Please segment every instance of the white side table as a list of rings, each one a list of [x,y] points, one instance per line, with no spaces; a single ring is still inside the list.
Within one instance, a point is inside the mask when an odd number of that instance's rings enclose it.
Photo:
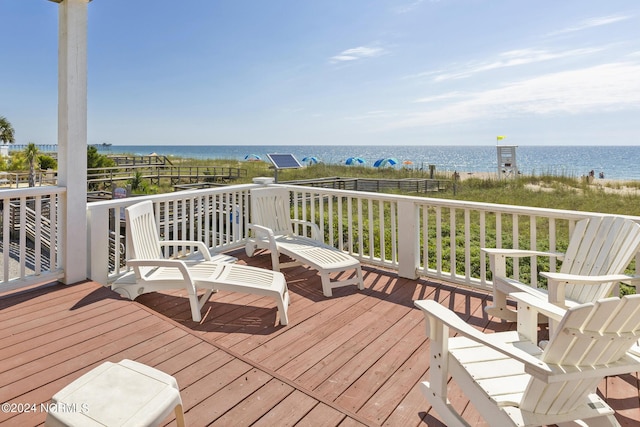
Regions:
[[[161,423],[173,410],[179,427],[185,427],[183,408],[178,386],[175,378],[152,367],[126,359],[118,363],[106,362],[75,380],[53,396],[45,423],[47,427],[62,426],[123,426],[155,426]]]

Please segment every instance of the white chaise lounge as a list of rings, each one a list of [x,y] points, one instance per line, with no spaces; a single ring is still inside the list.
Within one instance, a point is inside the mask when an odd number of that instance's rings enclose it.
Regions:
[[[271,253],[273,270],[278,272],[282,268],[298,265],[307,265],[319,271],[322,282],[323,294],[327,297],[331,297],[334,288],[350,285],[356,285],[360,290],[364,289],[363,277],[360,262],[353,257],[334,247],[322,242],[319,228],[316,224],[306,221],[292,220],[291,215],[290,192],[285,188],[274,186],[270,186],[251,190],[251,222],[249,226],[255,235],[246,243],[246,251],[248,256],[252,256],[257,249],[268,249]],[[294,229],[294,224],[301,224],[312,229],[312,238],[295,234]],[[331,279],[331,273],[353,271],[351,277],[335,280]],[[280,253],[294,260],[290,263],[280,263]]]
[[[128,258],[127,265],[133,268],[133,272],[122,277],[112,284],[113,290],[132,300],[142,294],[156,291],[183,288],[187,290],[192,314],[192,319],[197,322],[201,320],[201,309],[215,291],[221,290],[247,293],[271,297],[275,300],[278,308],[281,325],[288,325],[287,313],[289,302],[288,288],[283,274],[275,271],[231,263],[211,261],[210,253],[202,242],[184,241],[160,241],[154,216],[152,202],[146,201],[129,207],[125,211],[128,245]],[[171,246],[198,246],[198,253],[205,259],[200,261],[164,258],[161,249],[162,245]],[[204,290],[204,294],[198,298],[198,290]]]

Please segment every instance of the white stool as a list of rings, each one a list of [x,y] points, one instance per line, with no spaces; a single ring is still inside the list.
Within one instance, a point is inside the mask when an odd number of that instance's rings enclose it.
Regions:
[[[53,396],[44,426],[123,426],[157,426],[174,410],[178,426],[185,427],[183,408],[178,386],[175,378],[152,367],[126,359],[118,363],[106,362],[75,380]]]

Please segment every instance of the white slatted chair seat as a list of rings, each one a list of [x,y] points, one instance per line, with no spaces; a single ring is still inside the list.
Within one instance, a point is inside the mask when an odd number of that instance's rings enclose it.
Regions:
[[[580,305],[565,311],[526,293],[514,293],[518,302],[519,330],[485,335],[459,318],[456,314],[434,301],[415,301],[416,306],[424,311],[430,341],[430,380],[420,383],[421,390],[448,427],[469,425],[447,400],[447,383],[450,376],[468,397],[486,421],[495,426],[537,426],[559,424],[580,420],[585,425],[618,426],[614,412],[596,392],[598,385],[605,376],[634,372],[640,369],[640,357],[627,353],[640,333],[640,295],[610,298]],[[553,336],[543,350],[534,344],[536,337],[530,335],[540,310],[556,315],[564,313]],[[455,330],[459,336],[449,338],[449,329]]]
[[[515,312],[507,308],[507,296],[514,292],[526,292],[549,301],[561,307],[568,307],[587,302],[592,302],[609,296],[617,283],[631,281],[638,278],[623,274],[632,259],[640,249],[640,225],[629,219],[612,216],[606,216],[586,219],[577,222],[565,254],[526,250],[487,248],[481,250],[489,255],[493,286],[493,304],[484,308],[488,314],[507,320],[515,320]],[[562,260],[560,272],[540,272],[541,276],[547,278],[548,289],[534,288],[527,284],[506,275],[506,258],[530,257],[543,256],[556,257]]]
[[[360,265],[359,261],[345,253],[333,249],[327,250],[327,246],[319,242],[312,239],[301,237],[281,236],[275,238],[280,252],[292,258],[296,257],[304,261],[304,263],[313,267],[319,270],[338,271],[342,271],[346,269],[355,269]]]
[[[288,288],[283,273],[249,266],[217,261],[210,253],[202,242],[180,241],[160,241],[158,235],[151,201],[145,201],[129,207],[125,210],[129,256],[127,265],[133,268],[133,272],[125,275],[114,282],[111,286],[113,290],[132,300],[144,293],[182,288],[186,289],[191,307],[192,319],[197,322],[201,320],[201,309],[214,292],[221,290],[254,294],[273,298],[277,304],[281,325],[288,325],[288,317],[287,313],[289,302]],[[162,244],[167,245],[196,246],[203,261],[191,259],[164,259],[161,249]],[[205,291],[199,298],[198,291]]]
[[[249,268],[243,265],[218,263],[208,261],[204,261],[187,267],[189,275],[194,284],[196,289],[208,289],[230,291],[240,291],[253,294],[273,297],[277,299],[288,300],[288,296],[286,284],[281,275],[275,275],[272,271],[255,268]],[[166,267],[158,267],[148,271],[146,275],[137,282],[143,294],[145,282],[156,289],[161,286],[167,289],[175,289],[175,283],[183,280],[182,272],[178,268]]]
[[[334,288],[350,285],[356,285],[360,290],[364,289],[364,282],[360,262],[350,255],[321,241],[320,236],[320,231],[316,224],[306,221],[292,220],[290,210],[290,194],[287,189],[279,187],[268,187],[251,190],[251,222],[249,226],[255,235],[247,241],[246,252],[248,256],[253,256],[257,249],[268,249],[271,253],[273,271],[278,271],[282,268],[300,265],[307,265],[318,271],[321,277],[324,296],[331,297]],[[295,234],[293,229],[298,226],[310,228],[312,237],[302,236]],[[347,278],[341,277],[335,280],[331,278],[331,273],[353,271],[354,274]],[[281,254],[285,255],[294,261],[289,263],[281,263],[279,259]]]

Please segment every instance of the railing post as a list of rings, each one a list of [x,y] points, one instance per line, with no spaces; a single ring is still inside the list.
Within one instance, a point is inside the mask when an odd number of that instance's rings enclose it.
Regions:
[[[108,272],[109,248],[109,208],[91,209],[87,209],[88,223],[88,239],[87,246],[89,250],[88,255],[89,259],[87,263],[87,277],[92,280],[103,285],[108,283],[109,270]]]
[[[410,200],[400,200],[398,203],[398,275],[403,278],[414,279],[418,279],[419,255],[419,239],[418,208],[414,202]]]

